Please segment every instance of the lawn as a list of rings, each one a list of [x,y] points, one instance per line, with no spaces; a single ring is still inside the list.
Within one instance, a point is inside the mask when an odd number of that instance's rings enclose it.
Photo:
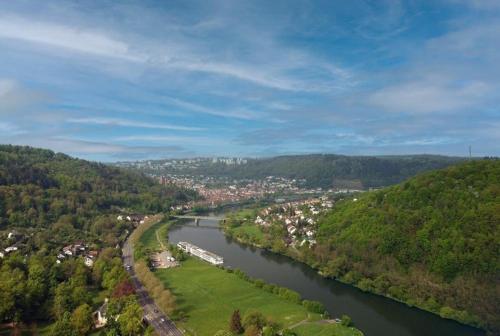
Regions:
[[[190,257],[177,268],[156,270],[156,275],[175,293],[178,303],[178,308],[186,312],[188,317],[180,326],[198,336],[212,336],[219,330],[228,329],[229,319],[234,310],[239,309],[242,316],[253,310],[258,310],[268,317],[280,323],[285,327],[289,327],[302,321],[309,320],[313,321],[320,319],[320,315],[309,313],[303,306],[288,301],[256,287],[252,284],[234,275],[200,260]],[[305,326],[300,326],[305,330],[300,335],[316,335],[318,331],[325,329],[324,335],[337,335],[328,333],[332,325],[311,323],[317,327],[310,334],[309,329],[313,330],[309,323]],[[337,325],[337,329],[342,329],[348,333],[338,335],[358,335],[345,328]]]
[[[141,237],[140,236],[139,242],[143,244],[144,246],[145,247],[153,249],[153,250],[160,249],[160,245],[158,241],[156,236],[156,232],[159,231],[160,236],[162,234],[166,235],[169,224],[168,226],[169,223],[163,220],[155,224],[145,231]]]
[[[264,238],[264,234],[260,228],[260,227],[254,224],[244,224],[244,225],[234,228],[233,231],[238,235],[242,233],[245,234],[256,242],[261,242]]]

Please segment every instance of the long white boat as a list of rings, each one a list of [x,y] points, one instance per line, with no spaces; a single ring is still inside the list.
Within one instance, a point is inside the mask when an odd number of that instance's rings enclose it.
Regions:
[[[200,258],[201,259],[211,263],[215,265],[218,265],[223,264],[223,257],[219,256],[215,254],[205,250],[193,244],[186,242],[182,242],[182,241],[177,244],[177,245],[180,249],[192,255],[194,255]]]

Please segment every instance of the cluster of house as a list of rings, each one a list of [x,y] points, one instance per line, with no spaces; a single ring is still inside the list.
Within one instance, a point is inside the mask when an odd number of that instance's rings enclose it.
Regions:
[[[66,246],[62,248],[62,250],[57,256],[57,263],[60,263],[67,258],[83,256],[84,264],[89,267],[92,267],[98,255],[98,251],[92,250],[88,250],[88,245],[84,244],[84,243],[80,241]]]
[[[23,236],[19,233],[16,231],[12,231],[8,233],[7,239],[8,243],[13,245],[7,247],[2,250],[4,251],[0,251],[0,258],[4,258],[6,255],[10,253],[18,250],[19,248],[16,244]]]
[[[137,225],[139,224],[143,224],[145,220],[149,218],[147,215],[133,214],[129,214],[131,215],[119,215],[117,216],[117,220],[122,221],[128,221],[133,223]]]
[[[169,174],[166,176],[158,176],[159,184],[173,184],[183,188],[191,189],[195,190],[203,197],[203,201],[197,201],[196,204],[189,204],[188,207],[199,206],[213,206],[224,203],[232,203],[244,200],[261,198],[267,195],[279,193],[307,193],[312,191],[298,187],[306,182],[304,180],[288,179],[283,177],[269,176],[263,179],[241,179],[237,180],[219,177],[221,178],[193,175],[183,175]],[[189,210],[179,206],[173,210]]]
[[[286,245],[301,246],[307,243],[311,246],[316,244],[315,236],[316,234],[316,221],[319,214],[333,207],[333,203],[326,195],[320,198],[316,198],[300,201],[286,203],[278,205],[272,207],[268,207],[261,211],[255,220],[255,224],[265,227],[273,225],[283,225],[286,229],[287,235],[285,238]]]

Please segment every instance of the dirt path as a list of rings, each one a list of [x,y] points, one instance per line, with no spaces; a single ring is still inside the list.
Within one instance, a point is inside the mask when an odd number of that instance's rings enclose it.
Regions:
[[[163,250],[166,250],[166,248],[161,239],[159,235],[159,229],[155,231],[156,237],[158,242]]]

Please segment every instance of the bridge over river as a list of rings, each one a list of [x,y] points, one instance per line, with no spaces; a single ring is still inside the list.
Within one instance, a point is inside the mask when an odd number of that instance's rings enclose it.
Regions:
[[[191,219],[195,220],[195,223],[198,224],[200,220],[204,220],[221,221],[225,222],[225,217],[209,216],[188,215],[174,215],[170,217],[181,219]]]

